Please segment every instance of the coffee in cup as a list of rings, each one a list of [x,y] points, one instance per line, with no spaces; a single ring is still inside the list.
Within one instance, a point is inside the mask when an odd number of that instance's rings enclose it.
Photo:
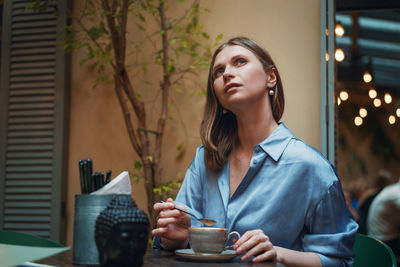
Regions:
[[[227,228],[200,227],[190,227],[189,230],[189,241],[192,248],[194,252],[199,253],[221,253],[224,249],[229,248],[225,246],[228,240],[229,241],[232,236],[235,235],[240,239],[240,235],[238,232],[234,231],[228,234]]]

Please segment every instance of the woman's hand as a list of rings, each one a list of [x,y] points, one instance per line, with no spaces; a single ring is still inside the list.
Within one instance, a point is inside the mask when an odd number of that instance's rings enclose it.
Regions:
[[[235,249],[238,254],[242,254],[243,252],[247,252],[241,258],[242,262],[247,260],[254,255],[256,257],[251,261],[256,262],[261,262],[269,260],[276,262],[277,258],[277,252],[275,248],[263,231],[259,229],[255,230],[247,231],[240,239],[236,241],[233,248]]]
[[[175,204],[170,197],[166,202],[162,203],[156,203],[153,207],[157,214],[157,227],[152,231],[152,235],[161,237],[163,245],[166,249],[171,249],[182,248],[186,247],[187,242],[189,234],[188,230],[190,226],[190,216],[174,208]],[[185,209],[185,206],[179,206],[180,208]]]

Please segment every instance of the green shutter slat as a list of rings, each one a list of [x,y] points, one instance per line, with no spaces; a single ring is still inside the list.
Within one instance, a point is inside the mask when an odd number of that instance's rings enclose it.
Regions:
[[[9,112],[9,116],[12,117],[25,117],[42,116],[51,116],[55,113],[54,112],[53,110],[48,110],[42,109],[44,110],[29,110],[11,111]]]
[[[17,173],[24,172],[40,172],[51,171],[52,169],[52,167],[50,166],[23,166],[13,167],[9,166],[11,167],[6,167],[6,171],[9,172],[19,172]]]
[[[9,159],[6,161],[6,165],[8,166],[15,165],[31,165],[35,164],[40,165],[49,164],[49,166],[52,162],[52,160],[50,159]]]
[[[9,187],[27,186],[31,186],[35,187],[42,186],[50,187],[51,185],[51,181],[49,180],[30,180],[26,179],[28,180],[16,180],[6,181],[6,186]],[[26,196],[25,195],[23,199],[30,199]]]
[[[54,133],[54,131],[21,131],[15,132],[9,131],[8,133],[8,137],[39,137],[37,136],[45,137],[52,136]]]
[[[10,223],[6,222],[4,225],[5,230],[6,229],[10,229],[12,228],[22,230],[28,230],[32,229],[39,230],[44,230],[49,229],[49,224],[47,223],[36,223],[34,224],[30,222],[20,223]],[[7,216],[5,219],[7,220]]]
[[[44,109],[53,109],[54,107],[54,103],[25,103],[23,104],[13,104],[9,105],[9,110],[14,110],[21,111],[25,110]],[[32,93],[31,96],[33,96]]]
[[[53,74],[55,73],[55,69],[53,68],[39,68],[35,69],[31,69],[17,70],[13,70],[11,71],[11,75],[13,76],[24,75],[22,76],[29,75],[34,75],[49,74]]]
[[[49,61],[42,61],[38,62],[25,62],[15,63],[11,64],[10,68],[13,69],[25,69],[36,68],[51,67],[55,67],[55,62]]]
[[[43,82],[37,83],[39,82],[23,83],[15,83],[11,85],[10,84],[10,89],[26,89],[45,88],[52,88],[54,91],[55,83],[54,81],[46,81],[48,82]]]
[[[16,201],[7,201],[5,204],[5,208],[21,208],[25,209],[30,208],[38,208],[36,209],[43,208],[50,208],[50,206],[51,206],[49,201],[30,201],[26,202]]]
[[[32,208],[28,209],[20,208],[16,208],[12,209],[5,209],[4,215],[37,215],[41,216],[50,215],[50,210],[46,208]]]
[[[39,17],[34,14],[33,15],[25,14],[25,16],[14,16],[12,19],[13,24],[16,23],[28,21],[32,22],[33,21],[48,21],[54,19],[54,14],[50,13],[46,13],[48,14],[43,14]]]
[[[46,173],[8,173],[6,176],[6,180],[11,179],[16,179],[14,180],[21,179],[51,179],[52,177],[50,172]]]
[[[43,130],[54,129],[54,126],[51,124],[23,124],[21,125],[9,125],[9,130],[10,132],[15,131],[19,131],[23,130],[26,131],[39,130]]]
[[[25,145],[21,146],[15,145],[9,145],[7,150],[10,151],[46,151],[50,151],[54,148],[53,147],[52,145]]]
[[[14,222],[18,223],[19,222],[27,222],[25,221],[36,222],[49,223],[50,221],[50,217],[48,216],[7,216],[7,221],[10,222]]]
[[[48,33],[44,34],[45,33],[38,35],[28,35],[12,36],[11,38],[12,42],[20,42],[37,41],[51,41],[56,39],[56,33]]]
[[[22,201],[20,200],[27,201],[51,201],[51,197],[47,194],[43,195],[37,194],[25,194],[23,195],[10,195],[6,196],[5,200],[17,200]]]

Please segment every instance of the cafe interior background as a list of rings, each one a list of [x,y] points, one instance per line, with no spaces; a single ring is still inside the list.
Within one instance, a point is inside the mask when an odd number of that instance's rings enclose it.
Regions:
[[[210,10],[201,16],[203,27],[212,39],[223,33],[222,41],[242,35],[255,39],[269,50],[280,71],[285,89],[286,107],[282,121],[300,138],[321,151],[336,165],[344,187],[350,188],[361,183],[369,183],[380,169],[386,169],[399,178],[400,145],[397,141],[400,131],[400,5],[390,0],[385,4],[368,1],[336,1],[336,8],[331,0],[285,1],[242,0],[234,2],[227,0],[202,0],[200,4]],[[34,23],[29,23],[30,11],[25,10],[26,0],[1,1],[2,13],[0,116],[0,229],[30,232],[71,246],[73,241],[74,198],[80,191],[78,160],[89,158],[93,160],[95,171],[113,170],[113,177],[126,170],[134,174],[137,157],[130,145],[120,107],[111,84],[97,82],[97,76],[85,65],[80,64],[84,51],[80,50],[68,53],[56,45],[52,39],[63,38],[57,31],[67,24],[67,9],[74,14],[83,7],[83,1],[57,1],[59,14],[56,19],[53,14],[45,14],[44,19]],[[195,87],[171,91],[170,119],[167,123],[163,148],[162,164],[164,181],[182,179],[200,141],[199,130],[205,98]],[[143,181],[132,177],[132,196],[140,209],[148,210]],[[156,97],[150,89],[140,92],[148,105],[153,105]],[[34,47],[38,42],[28,42],[41,37],[46,38],[46,47]],[[199,83],[205,84],[207,69],[198,74]],[[345,34],[333,34],[336,24],[342,25]],[[137,31],[127,35],[131,42],[142,36]],[[20,57],[27,61],[25,67],[17,67]],[[153,69],[150,78],[156,77],[157,70]],[[171,1],[171,6],[179,6],[178,1]],[[370,74],[370,81],[364,79],[366,72]]]

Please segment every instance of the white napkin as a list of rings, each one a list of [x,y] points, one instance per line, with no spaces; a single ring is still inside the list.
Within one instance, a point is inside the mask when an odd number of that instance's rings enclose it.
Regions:
[[[122,171],[117,177],[113,179],[107,184],[98,190],[91,193],[92,195],[109,194],[122,194],[131,195],[131,188],[130,177],[128,171]]]

